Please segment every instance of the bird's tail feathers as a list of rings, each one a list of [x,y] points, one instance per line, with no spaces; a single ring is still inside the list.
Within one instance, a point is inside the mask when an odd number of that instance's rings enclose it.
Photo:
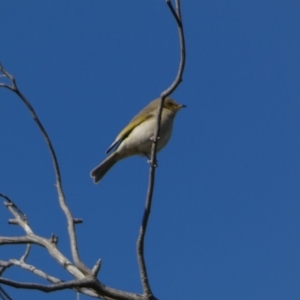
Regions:
[[[94,180],[94,183],[98,183],[102,178],[117,161],[119,160],[117,156],[117,152],[113,152],[115,153],[110,154],[104,161],[91,171],[91,176]]]

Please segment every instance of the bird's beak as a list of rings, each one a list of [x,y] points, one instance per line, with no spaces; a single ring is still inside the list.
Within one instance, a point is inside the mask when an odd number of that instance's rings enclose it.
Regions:
[[[187,106],[182,104],[181,106],[180,104],[180,108],[186,108]]]

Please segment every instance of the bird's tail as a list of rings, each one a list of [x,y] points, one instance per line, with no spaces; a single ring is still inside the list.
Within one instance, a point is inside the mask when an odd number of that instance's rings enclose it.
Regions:
[[[115,163],[119,160],[117,156],[118,156],[116,152],[114,152],[105,159],[104,161],[91,171],[90,176],[94,179],[94,183],[98,183],[101,179],[109,170]]]

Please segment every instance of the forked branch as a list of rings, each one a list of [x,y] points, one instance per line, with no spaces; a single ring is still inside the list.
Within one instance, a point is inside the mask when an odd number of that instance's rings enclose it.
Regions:
[[[101,266],[101,261],[98,260],[90,273],[94,273],[91,275],[85,273],[71,262],[59,251],[53,238],[47,239],[35,234],[29,225],[24,213],[7,196],[0,194],[0,197],[5,198],[5,205],[14,217],[12,224],[18,225],[27,233],[23,236],[18,236],[10,237],[0,236],[0,246],[5,245],[18,245],[27,244],[27,247],[20,259],[11,259],[7,261],[0,260],[0,283],[11,286],[16,288],[31,289],[39,290],[45,292],[51,292],[66,289],[72,289],[78,292],[97,298],[112,300],[145,300],[144,296],[138,294],[130,293],[108,287],[96,279],[96,276]],[[29,254],[31,244],[40,246],[48,250],[49,254],[64,268],[77,279],[66,282],[48,274],[32,265],[28,264],[25,260]],[[17,266],[38,276],[52,283],[48,285],[28,282],[19,282],[3,277],[3,272],[13,266]]]

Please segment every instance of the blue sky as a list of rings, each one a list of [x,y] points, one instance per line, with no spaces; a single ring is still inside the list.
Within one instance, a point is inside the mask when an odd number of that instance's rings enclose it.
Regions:
[[[170,143],[159,155],[153,207],[146,239],[146,257],[152,289],[158,299],[261,300],[299,299],[300,261],[300,197],[299,120],[300,108],[299,1],[191,1],[182,2],[182,14],[186,33],[187,63],[182,83],[172,97],[189,107],[178,114]],[[94,185],[89,175],[90,170],[105,158],[105,151],[119,132],[136,113],[165,89],[173,80],[178,68],[179,54],[178,38],[175,23],[164,1],[5,1],[1,3],[1,37],[0,60],[6,69],[16,77],[19,87],[31,102],[52,139],[59,160],[67,201],[75,217],[85,219],[77,228],[80,256],[90,268],[99,257],[103,263],[99,277],[102,282],[112,287],[134,292],[141,292],[135,247],[145,201],[149,168],[145,159],[134,157],[118,163],[98,185]],[[70,258],[65,218],[59,207],[54,185],[55,179],[49,153],[41,136],[25,107],[15,95],[0,89],[0,131],[1,151],[0,192],[9,195],[26,214],[34,231],[48,238],[53,233],[59,236],[59,249]],[[48,256],[45,250],[35,247],[27,261],[53,275],[67,280],[72,278]],[[15,300],[34,296],[40,299],[58,299],[75,297],[71,291],[48,294],[5,288]],[[10,214],[1,206],[0,235],[22,235],[21,229],[6,225]],[[4,275],[15,280],[43,282],[26,272],[11,270]],[[0,248],[0,260],[22,255],[23,247]]]

